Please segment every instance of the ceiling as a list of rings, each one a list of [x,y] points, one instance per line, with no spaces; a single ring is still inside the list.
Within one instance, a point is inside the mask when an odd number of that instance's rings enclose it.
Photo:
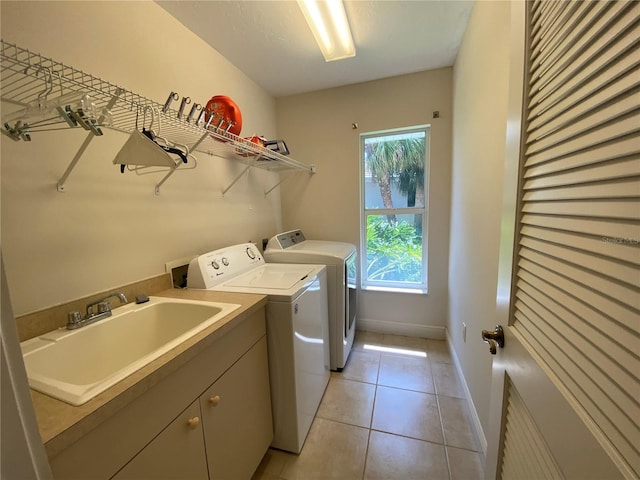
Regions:
[[[417,0],[411,1],[395,0],[346,0],[345,5],[356,47],[356,57],[332,62],[325,61],[295,0],[261,1],[240,0],[222,1],[156,1],[160,6],[209,44],[273,96],[277,97],[340,86],[453,65],[473,6],[473,0]]]

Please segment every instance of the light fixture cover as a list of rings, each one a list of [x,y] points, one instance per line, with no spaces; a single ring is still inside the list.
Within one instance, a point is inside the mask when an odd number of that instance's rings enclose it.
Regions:
[[[322,52],[326,62],[352,57],[356,54],[352,36],[342,0],[297,0],[302,11]]]

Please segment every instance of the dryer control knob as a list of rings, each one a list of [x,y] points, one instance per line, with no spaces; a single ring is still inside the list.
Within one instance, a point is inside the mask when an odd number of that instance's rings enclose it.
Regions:
[[[220,267],[219,263],[215,260],[211,262],[211,266],[215,269],[218,270]]]
[[[255,253],[251,247],[247,247],[246,250],[246,252],[249,257],[249,258],[254,259],[256,258],[256,254]]]
[[[226,266],[230,265],[229,264],[229,260],[225,257],[224,256],[221,260],[223,265]]]

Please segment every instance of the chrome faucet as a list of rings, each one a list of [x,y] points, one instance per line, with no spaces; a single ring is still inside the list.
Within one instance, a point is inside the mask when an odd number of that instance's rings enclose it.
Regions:
[[[83,317],[79,311],[69,312],[66,328],[72,330],[91,324],[112,315],[111,306],[107,300],[112,297],[116,297],[120,300],[121,304],[126,304],[128,300],[124,294],[119,292],[115,292],[97,301],[90,303],[86,306],[86,313]]]

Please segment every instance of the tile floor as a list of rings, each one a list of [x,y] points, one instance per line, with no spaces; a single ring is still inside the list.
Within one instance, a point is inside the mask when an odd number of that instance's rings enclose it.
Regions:
[[[333,372],[300,456],[270,448],[252,480],[339,479],[425,480],[430,479],[457,480],[483,479],[481,457],[458,376],[444,341],[358,331],[348,363],[341,373]]]

